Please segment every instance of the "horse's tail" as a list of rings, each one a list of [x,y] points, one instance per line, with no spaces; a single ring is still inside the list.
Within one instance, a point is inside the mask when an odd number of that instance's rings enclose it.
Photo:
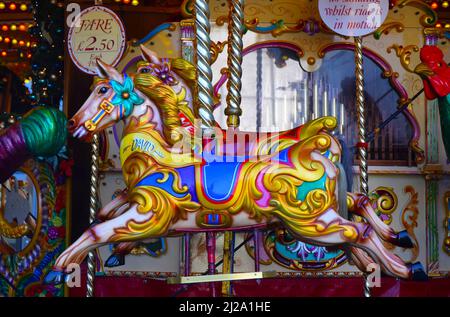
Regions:
[[[334,163],[339,170],[338,183],[338,212],[343,218],[348,219],[347,195],[347,188],[348,184],[347,181],[346,172],[344,168],[342,163],[336,162],[338,163]]]
[[[342,135],[341,135],[337,137],[342,149],[341,162],[344,172],[346,176],[346,191],[351,192],[353,188],[353,159],[354,157],[352,149],[347,145]]]
[[[347,145],[342,135],[337,137],[342,149],[341,162],[337,162],[336,165],[339,170],[338,185],[338,190],[339,214],[346,219],[348,219],[347,196],[347,192],[352,192],[353,182],[353,154]]]

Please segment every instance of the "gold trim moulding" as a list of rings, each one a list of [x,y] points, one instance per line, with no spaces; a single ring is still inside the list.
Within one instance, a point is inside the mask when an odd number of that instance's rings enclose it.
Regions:
[[[220,274],[210,275],[190,276],[170,277],[166,280],[168,284],[191,284],[195,283],[216,282],[228,281],[243,280],[259,279],[266,278],[273,278],[277,276],[277,271],[269,271],[267,272],[258,272],[242,273]]]

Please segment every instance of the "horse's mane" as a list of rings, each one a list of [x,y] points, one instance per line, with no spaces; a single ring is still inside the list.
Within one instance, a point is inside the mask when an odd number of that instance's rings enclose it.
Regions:
[[[179,116],[180,106],[180,101],[176,93],[169,85],[165,85],[159,78],[149,73],[137,73],[134,78],[135,87],[153,101],[160,110],[163,123],[163,133],[169,144],[173,145],[174,144],[182,139],[181,126],[181,121]],[[190,89],[194,87],[196,75],[196,69],[192,64],[183,59],[170,59],[170,69],[186,81]],[[139,62],[138,67],[149,65],[151,64],[147,62]]]

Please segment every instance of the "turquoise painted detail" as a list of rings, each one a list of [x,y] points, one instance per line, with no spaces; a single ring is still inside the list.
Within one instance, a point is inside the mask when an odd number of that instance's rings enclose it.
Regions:
[[[143,44],[148,41],[160,32],[164,30],[168,29],[171,27],[172,23],[166,23],[162,24],[157,27],[149,32],[145,37],[138,41],[138,44]]]
[[[316,189],[320,189],[325,190],[326,188],[326,173],[324,173],[322,177],[318,180],[313,182],[305,182],[301,185],[297,187],[298,190],[297,195],[297,199],[301,201],[305,201],[307,194],[311,191]]]
[[[272,23],[271,25],[267,26],[259,26],[255,27],[255,31],[257,32],[264,33],[268,33],[275,30],[282,28],[285,24],[284,20],[280,19]],[[245,27],[244,32],[246,32],[249,30],[246,28]]]
[[[334,250],[330,250],[324,247],[316,246],[304,243],[300,241],[295,241],[291,244],[285,245],[276,240],[275,247],[278,253],[287,259],[298,261],[307,261],[311,262],[320,261],[327,261],[335,258],[343,253],[343,251],[338,249]]]

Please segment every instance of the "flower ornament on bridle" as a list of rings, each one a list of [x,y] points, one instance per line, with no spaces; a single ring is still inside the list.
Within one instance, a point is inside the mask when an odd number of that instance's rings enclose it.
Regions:
[[[85,121],[85,128],[89,131],[94,131],[98,125],[98,124],[107,114],[111,114],[114,109],[117,109],[118,115],[119,120],[125,118],[131,114],[135,105],[140,105],[144,103],[144,99],[140,98],[136,92],[135,92],[133,80],[125,74],[123,85],[119,82],[114,80],[110,80],[109,82],[114,92],[112,97],[103,100],[99,107],[99,111],[94,115],[92,119]]]
[[[111,101],[114,106],[119,107],[119,120],[130,115],[135,105],[140,105],[144,103],[144,99],[140,98],[134,90],[134,85],[132,79],[126,75],[123,85],[118,82],[114,80],[110,81],[112,87],[115,93],[115,95]]]
[[[178,84],[178,82],[176,79],[174,74],[171,69],[171,64],[169,59],[166,58],[161,60],[162,63],[160,65],[152,63],[140,68],[139,72],[143,73],[147,72],[156,77],[160,79],[165,85],[174,86]]]

